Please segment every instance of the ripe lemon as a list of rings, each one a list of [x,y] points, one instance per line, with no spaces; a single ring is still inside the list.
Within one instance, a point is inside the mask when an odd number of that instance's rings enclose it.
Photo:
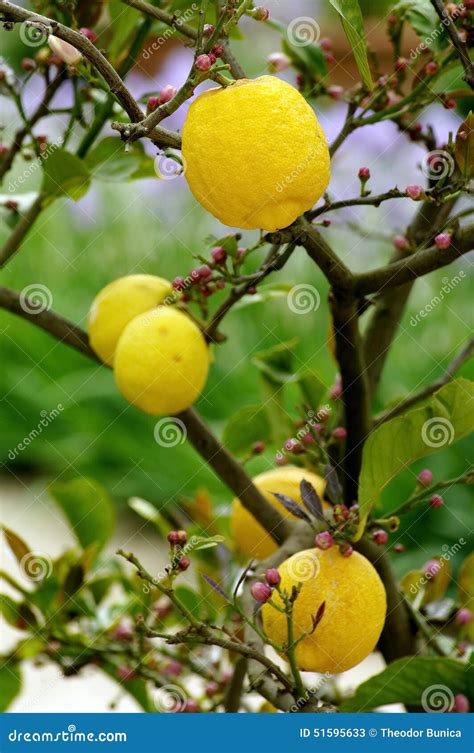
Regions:
[[[142,274],[137,274],[118,278],[103,288],[93,301],[89,314],[88,326],[89,338],[91,346],[104,363],[112,366],[117,342],[127,324],[137,315],[150,310],[163,302],[167,296],[172,294],[171,284],[166,280],[152,275]]]
[[[199,395],[206,381],[209,365],[209,352],[201,331],[187,315],[172,307],[161,306],[136,317],[126,326],[117,344],[114,363],[115,376],[119,390],[127,400],[145,412],[154,415],[173,415],[189,407]]]
[[[273,492],[285,494],[301,504],[300,483],[304,478],[311,483],[321,498],[324,494],[325,482],[321,477],[304,469],[295,467],[284,467],[275,469],[261,474],[254,478],[253,482],[266,498],[283,516],[293,518],[289,512],[273,497]],[[249,558],[264,559],[278,549],[275,541],[246,509],[237,497],[232,502],[231,521],[231,529],[233,538],[239,550]]]
[[[189,108],[182,135],[182,151],[186,167],[185,174],[192,192],[205,209],[226,225],[240,228],[274,230],[288,226],[302,213],[312,207],[325,191],[330,177],[330,157],[325,136],[312,109],[300,93],[286,82],[271,76],[263,76],[254,80],[242,79],[225,88],[215,88],[202,93]]]
[[[306,671],[337,673],[345,671],[356,665],[374,650],[383,628],[386,612],[386,596],[384,587],[374,567],[365,557],[355,551],[348,559],[342,556],[336,546],[326,550],[312,549],[299,552],[282,563],[278,570],[281,576],[280,588],[290,593],[293,586],[302,582],[302,588],[294,604],[293,621],[295,639],[312,629],[312,619],[323,601],[325,604],[325,611],[313,634],[302,639],[295,649],[297,663],[300,669]],[[262,606],[262,616],[264,629],[268,636],[279,645],[287,643],[287,624],[285,615],[267,603]],[[277,605],[284,606],[281,596],[276,591],[272,597]]]

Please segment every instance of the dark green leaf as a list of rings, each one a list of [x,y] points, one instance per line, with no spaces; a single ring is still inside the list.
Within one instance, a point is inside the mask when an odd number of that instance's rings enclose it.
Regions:
[[[286,495],[274,492],[271,492],[273,495],[283,506],[289,513],[296,517],[304,520],[309,523],[311,522],[311,519],[299,503],[294,500]]]
[[[43,174],[42,193],[45,198],[45,204],[48,204],[55,199],[64,195],[74,200],[78,200],[88,191],[90,184],[90,173],[85,163],[75,155],[63,149],[55,149],[43,162]]]
[[[184,586],[178,586],[175,590],[175,595],[192,614],[197,619],[202,619],[205,617],[206,607],[205,603],[200,595],[188,587]]]
[[[107,491],[103,486],[93,479],[81,477],[64,483],[53,483],[49,489],[53,498],[65,514],[80,544],[85,548],[97,542],[99,549],[103,547],[112,535],[115,522],[115,515],[112,501]]]
[[[107,137],[97,144],[86,157],[86,163],[91,173],[91,177],[106,182],[120,182],[151,177],[157,177],[154,168],[153,159],[145,153],[141,142],[136,142],[128,153],[120,138]]]
[[[128,42],[132,32],[138,22],[138,17],[136,11],[132,8],[124,7],[123,3],[119,0],[109,0],[108,7],[111,21],[107,27],[110,34],[111,40],[107,50],[109,58],[115,63],[119,60],[122,60],[128,49]]]
[[[278,385],[283,385],[290,382],[298,381],[298,376],[295,375],[293,365],[293,350],[298,341],[297,337],[291,340],[281,343],[267,350],[256,353],[252,359],[252,363],[271,381]]]
[[[452,706],[454,696],[459,693],[468,694],[468,671],[462,663],[451,659],[439,657],[406,657],[393,662],[384,671],[361,684],[352,698],[344,702],[340,708],[341,712],[364,712],[382,705],[401,703],[417,707],[426,711],[449,711]]]
[[[291,45],[286,39],[282,39],[282,49],[301,73],[323,78],[328,72],[326,60],[323,52],[321,48],[314,44],[310,44],[302,46]]]
[[[392,12],[398,15],[406,20],[426,45],[435,50],[440,50],[447,46],[448,42],[448,38],[446,30],[432,4],[430,0],[402,0],[393,7]]]
[[[5,712],[20,691],[22,685],[20,666],[11,660],[0,660],[0,712]]]
[[[260,405],[250,405],[242,408],[233,415],[227,423],[224,429],[222,440],[225,446],[233,453],[240,456],[248,453],[253,443],[262,440],[268,441],[270,435],[270,423],[266,409]]]
[[[459,378],[439,389],[433,396],[418,407],[384,423],[370,435],[364,446],[359,486],[360,525],[357,533],[356,540],[362,536],[369,513],[376,504],[383,489],[399,472],[417,460],[443,449],[466,436],[474,429],[474,383],[464,378]]]
[[[15,533],[10,529],[3,527],[3,533],[8,544],[18,562],[21,564],[22,560],[30,553],[30,549],[24,541]]]
[[[368,53],[363,22],[363,17],[358,0],[330,0],[331,4],[340,15],[343,27],[354,54],[355,59],[363,82],[369,90],[373,89],[373,83],[368,58]]]

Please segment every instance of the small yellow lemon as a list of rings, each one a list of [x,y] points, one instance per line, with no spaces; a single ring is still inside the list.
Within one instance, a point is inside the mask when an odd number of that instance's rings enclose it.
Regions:
[[[150,310],[163,302],[167,296],[173,294],[171,284],[165,279],[151,275],[143,274],[136,274],[116,279],[101,290],[94,300],[89,313],[88,330],[91,347],[104,363],[112,366],[116,347],[119,338],[127,324],[137,315]]]
[[[188,408],[198,397],[205,383],[209,367],[209,351],[201,331],[187,315],[172,307],[161,306],[136,317],[127,325],[118,342],[114,362],[115,377],[119,390],[127,400],[145,412],[154,415],[173,415]]]
[[[330,157],[325,136],[312,109],[300,93],[289,84],[273,76],[263,76],[254,80],[242,79],[225,88],[215,88],[202,93],[189,108],[182,135],[182,151],[186,167],[185,174],[192,192],[201,205],[223,223],[237,228],[275,230],[288,226],[302,213],[312,207],[325,191],[330,177]]]
[[[320,497],[324,495],[325,481],[317,475],[302,468],[290,467],[278,468],[261,474],[254,478],[253,482],[269,502],[284,516],[292,518],[291,514],[279,503],[273,495],[274,492],[287,495],[301,504],[300,484],[304,478],[313,485]],[[237,497],[232,503],[231,520],[231,529],[233,538],[239,550],[249,558],[264,559],[278,549],[275,541],[244,507]]]
[[[305,637],[298,643],[295,650],[297,663],[300,669],[306,671],[337,673],[345,671],[356,665],[375,649],[383,627],[386,613],[386,596],[383,584],[372,564],[363,556],[355,551],[350,557],[343,557],[336,546],[326,550],[312,549],[299,552],[288,559],[278,568],[281,578],[280,588],[291,594],[292,586],[302,583],[302,588],[294,604],[293,615],[294,638],[298,639],[305,632],[312,632],[312,618],[324,601],[325,609],[322,619],[312,634]],[[288,641],[286,615],[267,603],[262,606],[262,615],[264,630],[271,639],[279,645],[284,645]],[[272,597],[277,605],[284,606],[281,596],[276,591]]]

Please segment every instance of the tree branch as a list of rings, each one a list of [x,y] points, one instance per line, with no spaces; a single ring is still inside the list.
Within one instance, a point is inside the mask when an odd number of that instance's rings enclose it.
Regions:
[[[445,249],[439,249],[435,246],[416,252],[411,255],[390,264],[362,274],[354,275],[354,291],[356,295],[361,296],[376,292],[388,287],[397,287],[413,280],[448,265],[474,248],[474,224],[459,229],[452,238],[450,246]]]
[[[185,424],[188,439],[200,455],[215,471],[217,475],[241,501],[243,505],[269,533],[279,545],[288,533],[290,525],[259,491],[243,468],[216,438],[197,412],[190,408],[176,417]],[[15,291],[0,287],[0,307],[5,309],[29,321],[61,341],[98,362],[97,357],[90,347],[87,334],[77,326],[50,310],[34,314],[34,300],[22,302],[21,297]]]
[[[465,71],[464,79],[474,91],[474,65],[470,58],[468,46],[461,38],[458,32],[453,19],[444,4],[442,0],[430,0],[450,38]]]
[[[7,239],[4,245],[0,251],[0,268],[2,268],[17,251],[21,244],[43,209],[43,196],[40,194],[18,221],[13,230]]]
[[[145,116],[140,107],[113,66],[86,36],[70,29],[57,21],[35,13],[5,1],[0,0],[0,13],[4,21],[9,21],[15,23],[27,23],[44,30],[47,35],[52,34],[72,45],[81,52],[100,74],[110,89],[134,123],[142,121]],[[149,134],[155,144],[162,147],[180,147],[180,136],[163,128],[155,128],[153,132]]]
[[[442,376],[429,385],[411,394],[391,409],[385,411],[374,418],[374,428],[386,421],[391,419],[403,413],[414,405],[428,398],[443,386],[451,381],[460,367],[474,355],[474,336],[468,342],[452,361],[445,370]]]

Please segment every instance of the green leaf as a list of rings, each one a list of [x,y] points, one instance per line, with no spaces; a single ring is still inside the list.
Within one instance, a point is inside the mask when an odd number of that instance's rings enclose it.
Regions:
[[[85,162],[73,154],[63,149],[56,149],[42,162],[43,168],[43,174],[42,193],[45,198],[45,204],[49,204],[55,199],[64,195],[76,201],[86,194],[90,185],[90,174]]]
[[[143,710],[148,713],[157,712],[149,696],[146,681],[142,679],[135,679],[122,683],[117,677],[117,668],[105,662],[102,668],[106,673],[109,676],[118,683],[124,691],[134,698]]]
[[[230,452],[239,456],[245,455],[250,449],[253,443],[262,440],[267,442],[271,434],[270,424],[267,411],[265,407],[260,404],[245,406],[237,411],[229,420],[224,429],[222,440],[224,444]]]
[[[432,454],[465,437],[474,429],[474,382],[460,377],[439,389],[433,396],[416,408],[386,422],[370,434],[364,446],[359,484],[360,522],[355,541],[362,536],[369,513],[376,504],[383,489],[401,470],[409,466],[416,460]]]
[[[21,671],[19,665],[8,659],[0,661],[0,712],[4,712],[8,708],[20,691],[22,686]]]
[[[319,78],[323,78],[328,73],[327,63],[323,52],[321,48],[314,44],[309,44],[302,46],[291,45],[286,39],[282,39],[282,49],[292,62],[296,69],[305,74],[310,74]]]
[[[258,292],[252,295],[248,295],[233,307],[237,310],[259,303],[266,302],[276,299],[287,299],[289,291],[295,286],[284,283],[273,283],[259,287]]]
[[[352,698],[344,702],[340,708],[340,712],[364,712],[382,705],[401,703],[425,709],[427,711],[439,711],[443,710],[448,711],[452,706],[454,696],[460,693],[468,695],[468,671],[462,663],[451,659],[439,657],[406,657],[393,662],[383,671],[360,685]]]
[[[373,90],[373,84],[368,59],[368,52],[363,22],[363,17],[358,0],[330,0],[331,4],[340,15],[344,30],[353,51],[356,62],[363,82],[369,90]]]
[[[190,540],[190,544],[189,551],[197,551],[205,549],[212,548],[225,541],[225,537],[220,535],[216,535],[211,537],[205,537],[193,535]]]
[[[93,544],[97,544],[100,550],[110,538],[114,529],[115,515],[112,501],[106,489],[94,479],[81,477],[64,483],[54,483],[48,488],[53,498],[65,514],[80,544],[85,548]]]
[[[3,527],[2,530],[7,543],[9,547],[15,556],[16,560],[21,564],[22,560],[30,553],[30,549],[26,543],[15,533],[10,529]]]
[[[399,16],[408,22],[420,38],[424,41],[426,45],[435,50],[440,50],[447,46],[448,42],[448,38],[446,30],[432,4],[430,0],[402,0],[393,7],[391,12]]]
[[[126,8],[120,0],[109,0],[108,7],[111,21],[108,27],[111,40],[107,50],[108,56],[115,65],[118,60],[123,59],[128,51],[128,47],[127,43],[132,32],[138,22],[138,17],[136,11],[132,8]]]
[[[160,533],[165,535],[169,529],[169,522],[164,518],[153,504],[139,497],[133,497],[128,500],[129,507],[137,514],[144,519],[154,524]]]
[[[283,385],[290,382],[298,381],[298,376],[294,374],[293,363],[293,349],[298,342],[298,338],[293,338],[292,340],[281,343],[267,350],[256,353],[251,360],[252,362],[264,376],[276,385]]]
[[[175,590],[175,595],[192,614],[195,618],[200,620],[207,618],[207,608],[206,603],[200,594],[185,586],[178,586]]]
[[[140,141],[134,144],[130,152],[126,152],[123,142],[117,137],[108,137],[100,141],[88,155],[86,159],[86,163],[91,173],[92,178],[106,182],[121,182],[149,177],[156,177],[152,158],[146,154]]]

